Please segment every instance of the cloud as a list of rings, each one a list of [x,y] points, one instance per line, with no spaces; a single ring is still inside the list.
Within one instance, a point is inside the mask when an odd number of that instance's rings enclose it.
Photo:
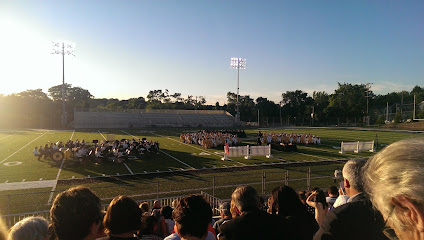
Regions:
[[[393,92],[399,92],[404,90],[409,91],[411,91],[415,85],[411,84],[400,83],[390,82],[385,82],[381,83],[377,83],[372,85],[371,89],[374,93],[379,94],[385,94]]]

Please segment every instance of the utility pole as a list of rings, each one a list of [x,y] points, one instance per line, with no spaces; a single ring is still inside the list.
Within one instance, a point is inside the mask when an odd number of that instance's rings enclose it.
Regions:
[[[62,41],[60,42],[53,42],[53,52],[50,54],[58,54],[62,55],[62,120],[62,127],[66,127],[67,123],[67,117],[65,105],[65,67],[64,60],[65,60],[64,56],[66,55],[70,55],[75,56],[74,54],[75,44]]]

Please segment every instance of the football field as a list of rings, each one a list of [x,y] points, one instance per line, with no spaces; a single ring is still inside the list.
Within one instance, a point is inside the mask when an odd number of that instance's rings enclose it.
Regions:
[[[168,192],[172,195],[185,194],[180,185],[190,188],[207,186],[211,184],[198,176],[214,177],[214,184],[237,184],[248,183],[265,169],[292,171],[291,177],[301,177],[305,175],[305,167],[293,167],[293,164],[312,166],[314,176],[331,176],[335,166],[341,166],[346,159],[370,157],[373,153],[368,152],[339,154],[341,142],[366,141],[378,141],[377,151],[386,145],[398,140],[422,136],[421,133],[351,129],[321,128],[304,128],[252,129],[246,130],[247,138],[242,138],[243,145],[256,145],[256,135],[258,131],[270,133],[304,133],[317,135],[321,137],[321,145],[298,145],[298,152],[283,152],[272,150],[272,158],[260,157],[253,157],[247,160],[242,157],[232,158],[228,161],[222,161],[223,148],[206,149],[198,145],[182,143],[179,136],[182,132],[197,131],[192,129],[159,129],[153,128],[140,130],[131,129],[85,130],[54,130],[38,129],[0,130],[0,203],[3,209],[8,204],[8,213],[39,210],[43,207],[23,207],[28,198],[28,193],[39,192],[43,194],[33,194],[33,200],[43,202],[43,206],[50,204],[52,199],[57,192],[74,185],[81,184],[97,188],[96,192],[104,198],[109,198],[121,194],[135,195],[141,192],[150,192],[159,191],[159,181],[167,182],[160,185],[161,192]],[[70,160],[54,161],[50,159],[44,159],[38,160],[32,153],[35,146],[43,146],[47,143],[80,139],[91,144],[95,140],[101,141],[106,139],[108,134],[113,134],[116,140],[145,138],[160,143],[160,150],[158,154],[151,153],[143,155],[140,159],[132,160],[122,163],[105,162],[97,163],[87,161],[82,163]],[[317,181],[313,184],[328,186],[331,182],[331,178],[321,182]],[[232,187],[223,191],[220,195],[225,196],[231,193]],[[227,172],[236,172],[246,175],[233,176]],[[267,180],[273,180],[273,172],[267,175]],[[106,187],[112,185],[120,187],[113,190]],[[274,181],[281,179],[281,175],[276,175]],[[174,184],[179,181],[186,181],[185,184]],[[157,186],[150,183],[157,181]],[[270,186],[265,191],[271,191]],[[11,207],[11,201],[15,207]],[[146,181],[146,185],[141,186]]]

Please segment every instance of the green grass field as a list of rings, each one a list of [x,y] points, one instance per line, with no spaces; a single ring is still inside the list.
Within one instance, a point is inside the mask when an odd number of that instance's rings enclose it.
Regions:
[[[259,129],[264,132],[310,133],[321,136],[321,145],[298,146],[298,152],[287,152],[272,151],[273,158],[257,157],[247,160],[242,157],[234,158],[230,161],[221,161],[223,149],[205,149],[201,146],[184,144],[179,141],[180,132],[195,131],[180,129],[114,130],[103,130],[65,131],[36,129],[14,130],[0,130],[0,213],[5,214],[36,211],[48,209],[52,199],[57,193],[74,185],[82,184],[91,187],[106,203],[115,196],[121,194],[130,195],[141,200],[160,197],[184,195],[200,189],[221,198],[228,198],[232,190],[238,185],[248,183],[267,194],[275,187],[284,183],[288,171],[291,186],[297,189],[306,189],[306,172],[310,166],[313,179],[310,185],[326,187],[332,184],[331,176],[335,167],[344,165],[342,160],[369,157],[374,153],[364,152],[358,154],[351,152],[342,155],[338,153],[341,141],[369,141],[378,140],[378,149],[398,140],[422,136],[422,134],[403,132],[390,132],[370,130],[357,130],[314,128],[291,128],[289,129]],[[105,139],[107,133],[113,133],[116,139],[144,138],[160,142],[161,152],[157,154],[148,154],[140,159],[121,164],[108,162],[96,164],[90,162],[78,163],[71,161],[57,162],[50,160],[39,160],[31,154],[34,147],[53,142],[79,139],[88,142]],[[43,188],[43,184],[24,189],[8,187],[13,183],[20,185],[27,183],[47,183],[55,183]],[[248,137],[242,140],[244,144],[255,144],[255,139],[258,129],[246,130]],[[264,171],[266,175],[266,188],[262,189],[261,182]]]

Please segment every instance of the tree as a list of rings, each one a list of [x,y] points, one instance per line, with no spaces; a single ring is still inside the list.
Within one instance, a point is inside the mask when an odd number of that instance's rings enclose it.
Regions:
[[[309,114],[311,110],[309,110],[308,106],[312,106],[313,104],[313,98],[309,97],[307,93],[302,91],[303,90],[296,90],[294,91],[285,91],[287,92],[282,94],[282,103],[283,105],[282,110],[284,114],[285,115],[289,117],[294,118],[296,122],[302,120],[302,124],[303,123],[305,119],[309,119],[310,115]]]
[[[367,103],[366,94],[367,88],[365,84],[360,84],[338,83],[338,87],[333,94],[329,96],[329,104],[325,111],[331,116],[338,117],[347,121],[352,118],[354,119],[361,118],[367,114]],[[371,100],[374,96],[371,90],[368,94]]]

